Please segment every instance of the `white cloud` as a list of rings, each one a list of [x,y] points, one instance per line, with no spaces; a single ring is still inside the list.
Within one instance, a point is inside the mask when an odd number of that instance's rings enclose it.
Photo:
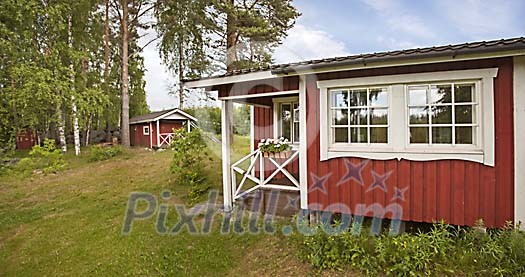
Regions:
[[[427,39],[430,38],[435,38],[435,34],[432,28],[427,26],[419,14],[411,14],[409,10],[398,1],[392,0],[363,0],[364,3],[379,13],[380,16],[387,22],[387,26],[393,31],[404,33],[414,37]]]
[[[276,63],[285,63],[329,57],[344,56],[349,55],[349,52],[345,50],[345,45],[343,42],[336,39],[331,35],[324,31],[311,28],[297,23],[288,33],[287,37],[279,47],[275,50],[274,57]]]

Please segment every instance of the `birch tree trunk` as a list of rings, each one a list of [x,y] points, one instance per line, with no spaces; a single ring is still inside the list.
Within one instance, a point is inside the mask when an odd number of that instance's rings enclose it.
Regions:
[[[179,81],[178,79],[179,93],[179,109],[182,109],[184,105],[184,100],[185,100],[183,80],[184,76],[183,65],[184,61],[183,60],[183,50],[182,39],[180,39],[179,42],[179,56],[178,54],[179,64],[178,66],[179,70],[178,75]]]
[[[66,153],[67,151],[67,146],[65,132],[65,120],[63,112],[61,108],[60,103],[57,108],[58,118],[58,123],[59,139],[62,153]]]
[[[76,156],[80,155],[80,135],[78,118],[77,111],[77,105],[76,105],[74,93],[71,95],[72,107],[73,132],[74,136],[74,144],[75,154]],[[72,44],[72,17],[73,16],[69,15],[68,20],[68,43],[69,49],[72,49],[73,45]],[[73,70],[74,70],[73,62],[71,60],[70,64],[71,76],[71,82],[73,87],[75,82],[74,78],[74,74]]]
[[[121,95],[122,107],[121,137],[122,145],[126,147],[130,146],[129,116],[129,87],[128,64],[128,48],[129,32],[128,19],[129,15],[128,4],[128,0],[121,1],[122,5],[122,19],[121,23],[122,31],[122,87]]]

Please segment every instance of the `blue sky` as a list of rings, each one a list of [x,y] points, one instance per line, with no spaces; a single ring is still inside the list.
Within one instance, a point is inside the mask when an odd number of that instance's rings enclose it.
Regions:
[[[302,14],[284,42],[277,50],[274,56],[276,63],[282,63],[327,57],[401,49],[476,41],[525,36],[525,1],[519,0],[480,1],[476,0],[439,0],[435,1],[425,0],[413,1],[391,0],[327,0],[319,1],[295,0],[294,4]],[[151,110],[157,110],[177,106],[178,99],[167,94],[169,85],[175,81],[161,64],[155,45],[150,45],[144,52],[146,70],[146,90]]]

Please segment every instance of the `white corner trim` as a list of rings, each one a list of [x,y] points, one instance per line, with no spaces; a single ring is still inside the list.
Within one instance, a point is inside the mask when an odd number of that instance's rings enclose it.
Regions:
[[[289,90],[287,91],[268,92],[264,93],[255,93],[251,94],[239,95],[220,97],[217,99],[221,100],[234,100],[243,99],[256,98],[263,97],[278,96],[285,95],[298,94],[299,90]]]
[[[452,159],[471,161],[494,167],[495,162],[494,107],[494,93],[493,78],[497,77],[498,68],[483,69],[406,74],[318,81],[317,84],[320,89],[320,157],[321,161],[343,157],[355,157],[384,160],[389,159],[404,159],[418,161]],[[406,85],[413,83],[429,83],[449,81],[463,81],[466,80],[476,82],[476,89],[480,99],[480,106],[478,110],[480,114],[480,122],[478,143],[473,146],[440,146],[436,145],[419,147],[414,145],[408,145],[408,116],[406,94]],[[330,141],[329,114],[328,102],[330,89],[344,87],[355,87],[374,86],[381,85],[389,88],[389,144],[373,145],[332,145]]]
[[[306,88],[306,75],[299,76],[299,116],[300,120],[299,129],[299,135],[300,139],[299,148],[299,173],[300,195],[300,199],[301,209],[308,209],[308,183],[307,160],[307,151],[308,147],[307,136],[307,128],[306,124],[307,120],[306,101],[307,101]]]
[[[158,119],[156,122],[156,128],[157,146],[161,145],[160,144],[160,122]]]
[[[152,135],[152,124],[150,121],[149,126],[149,130],[148,134],[150,141],[150,148],[154,147],[153,146]]]
[[[449,81],[488,78],[495,78],[498,72],[498,68],[489,68],[487,69],[459,70],[451,71],[428,72],[422,73],[405,74],[364,77],[318,81],[316,85],[320,88],[334,88],[346,86],[359,86],[382,85],[388,85],[423,82]]]
[[[518,57],[514,57],[513,84],[514,108],[514,144],[515,166],[514,170],[515,174],[514,179],[514,220],[517,224],[521,222],[521,228],[525,230],[525,56],[520,56]]]

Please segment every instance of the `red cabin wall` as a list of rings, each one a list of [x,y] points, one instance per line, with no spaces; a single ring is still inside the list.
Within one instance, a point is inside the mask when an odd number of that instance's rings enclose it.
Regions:
[[[421,222],[434,222],[442,219],[449,224],[462,225],[474,225],[477,219],[482,219],[488,227],[499,227],[514,218],[514,178],[513,119],[513,63],[511,58],[495,59],[372,69],[313,75],[307,76],[307,135],[308,153],[307,162],[309,192],[312,184],[312,173],[320,177],[331,174],[326,185],[326,194],[317,189],[308,193],[308,202],[310,207],[320,204],[323,210],[333,204],[343,203],[353,211],[358,204],[370,205],[376,202],[385,207],[392,203],[398,203],[403,209],[403,220]],[[499,67],[499,72],[494,82],[495,104],[495,167],[489,167],[479,163],[456,160],[429,161],[425,162],[401,160],[369,161],[362,173],[364,185],[360,185],[354,180],[338,185],[339,180],[345,175],[346,169],[343,157],[320,162],[319,123],[319,92],[315,81],[332,79],[412,73],[485,68]],[[391,171],[391,176],[386,180],[387,193],[377,188],[367,193],[368,187],[373,183],[372,170],[381,175]],[[394,200],[394,187],[403,188],[408,187],[404,201],[400,199]],[[359,158],[347,158],[354,164],[366,161]],[[336,207],[335,211],[344,211]]]
[[[130,137],[132,138],[131,145],[134,146],[150,147],[150,136],[146,135],[143,134],[143,127],[146,126],[150,126],[150,124],[148,123],[138,123],[140,124],[135,124],[131,125],[130,130],[131,134]],[[152,132],[152,128],[150,128],[150,135]]]

